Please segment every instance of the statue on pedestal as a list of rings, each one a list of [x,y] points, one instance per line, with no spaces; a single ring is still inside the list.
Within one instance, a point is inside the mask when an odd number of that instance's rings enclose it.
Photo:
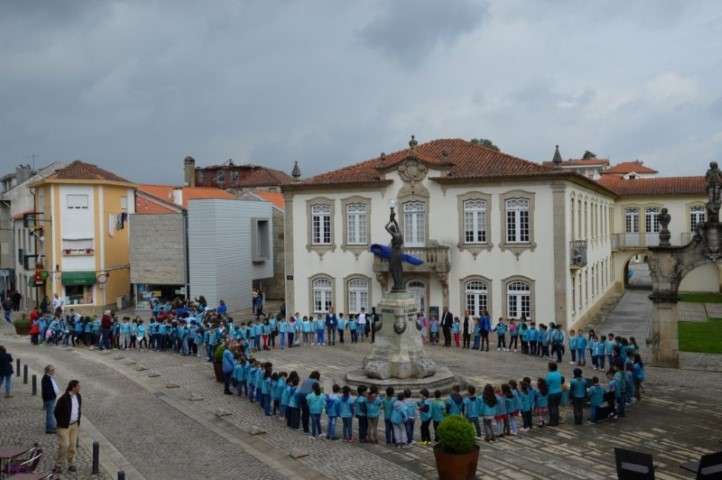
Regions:
[[[706,206],[708,217],[708,222],[715,224],[719,223],[719,212],[721,203],[720,194],[722,190],[722,172],[720,172],[717,162],[711,162],[708,170],[705,176],[706,186],[706,190],[708,197],[708,201]]]
[[[393,280],[393,284],[392,291],[397,292],[402,292],[406,290],[403,281],[402,249],[404,240],[397,220],[393,204],[390,208],[390,217],[388,222],[385,227],[386,231],[391,235],[391,240],[389,262],[389,272]]]

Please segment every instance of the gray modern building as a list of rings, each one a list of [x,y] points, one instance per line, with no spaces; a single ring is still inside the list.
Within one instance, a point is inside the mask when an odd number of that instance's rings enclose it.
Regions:
[[[149,308],[151,298],[167,299],[189,296],[193,298],[203,295],[212,307],[223,298],[231,312],[251,309],[253,281],[273,277],[273,207],[270,203],[254,200],[218,199],[192,199],[181,206],[144,192],[142,188],[138,192],[136,214],[130,216],[130,251],[131,279],[138,308]]]

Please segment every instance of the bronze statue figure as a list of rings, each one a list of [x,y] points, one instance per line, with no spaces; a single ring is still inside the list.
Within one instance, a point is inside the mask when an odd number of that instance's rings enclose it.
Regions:
[[[705,176],[706,186],[706,190],[708,197],[708,201],[706,207],[708,215],[708,222],[715,223],[719,223],[720,195],[722,188],[722,173],[720,171],[716,162],[711,162],[708,170]]]
[[[389,221],[385,227],[386,231],[391,235],[391,240],[389,262],[389,271],[393,280],[393,284],[392,291],[398,292],[405,291],[403,282],[402,249],[404,241],[402,232],[396,218],[394,207],[390,207],[390,216]]]

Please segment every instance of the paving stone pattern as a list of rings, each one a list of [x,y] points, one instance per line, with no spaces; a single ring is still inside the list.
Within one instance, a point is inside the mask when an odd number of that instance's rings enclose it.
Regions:
[[[53,347],[34,347],[13,339],[6,343],[20,355],[32,354],[42,362],[52,359],[60,368],[80,377],[89,405],[86,414],[123,455],[148,479],[163,478],[333,478],[373,480],[436,478],[432,449],[420,446],[399,450],[382,445],[363,445],[312,439],[299,431],[288,430],[279,419],[264,416],[257,406],[235,396],[222,395],[222,385],[215,382],[210,365],[201,358],[181,357],[175,354],[138,351],[122,351],[122,360],[90,350],[67,351]],[[530,433],[504,438],[493,444],[482,443],[478,474],[482,479],[616,479],[613,452],[615,446],[653,453],[659,479],[690,479],[678,466],[722,447],[720,428],[722,421],[722,384],[717,373],[649,368],[643,401],[629,410],[626,418],[614,423],[573,426],[568,409],[564,409],[564,423],[558,428],[535,429]],[[546,374],[546,361],[511,352],[480,352],[432,346],[429,355],[478,386],[529,376],[535,378]],[[330,347],[304,347],[258,354],[257,358],[274,362],[275,370],[298,370],[303,377],[316,368],[320,371],[325,389],[335,382],[342,384],[345,371],[357,367],[369,347],[368,343]],[[644,292],[629,292],[605,322],[597,326],[598,331],[644,337],[651,308]],[[572,368],[566,361],[561,368],[568,379]],[[136,364],[145,365],[149,371],[136,372]],[[598,373],[586,367],[586,377]]]

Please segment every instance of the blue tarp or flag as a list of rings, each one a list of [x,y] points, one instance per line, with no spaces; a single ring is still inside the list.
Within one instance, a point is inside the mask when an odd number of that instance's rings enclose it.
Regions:
[[[381,258],[385,259],[389,259],[391,255],[391,247],[385,245],[375,244],[370,245],[370,251],[375,255]],[[402,261],[416,266],[421,265],[425,262],[417,257],[410,255],[406,254],[402,254]]]

